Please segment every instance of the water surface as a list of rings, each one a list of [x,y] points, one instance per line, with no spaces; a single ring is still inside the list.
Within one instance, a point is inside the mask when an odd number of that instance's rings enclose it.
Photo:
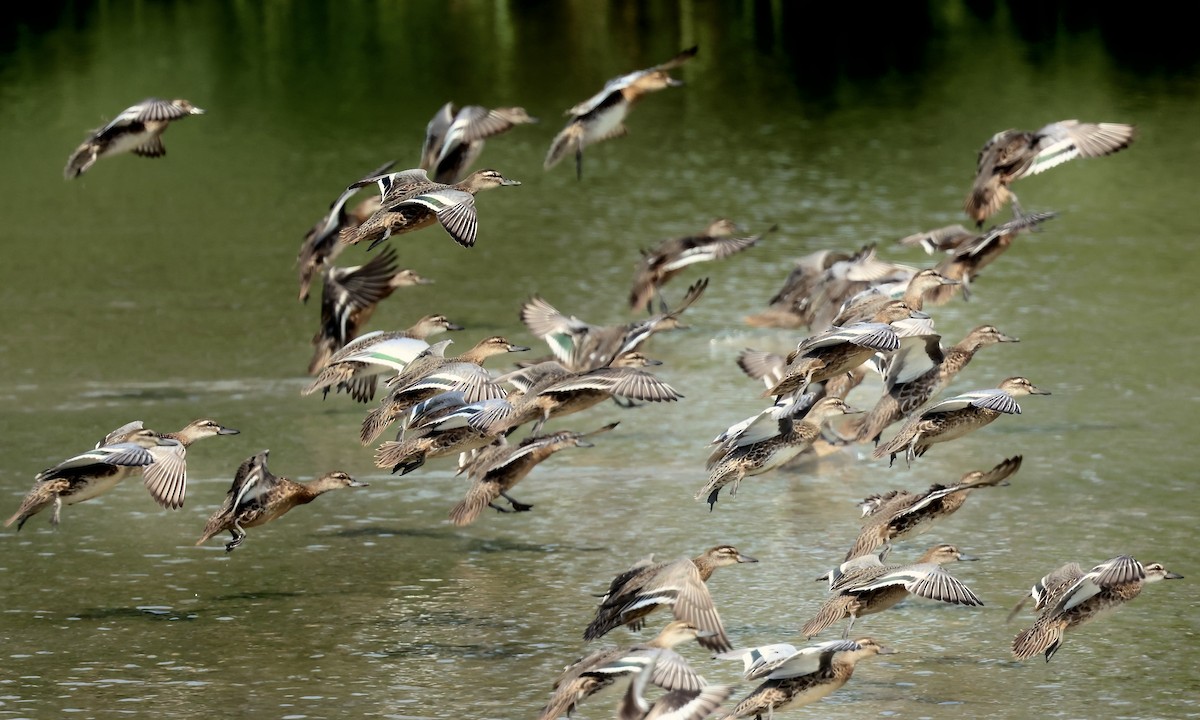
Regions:
[[[0,368],[7,378],[0,477],[6,504],[15,509],[35,474],[134,417],[167,431],[206,415],[243,431],[193,448],[188,507],[163,512],[131,481],[103,498],[66,509],[55,533],[40,514],[21,533],[1,532],[0,717],[230,714],[260,717],[534,717],[559,670],[586,650],[579,636],[611,576],[651,551],[666,559],[731,542],[763,562],[718,572],[710,587],[737,644],[790,641],[824,596],[812,578],[837,561],[857,530],[853,500],[894,487],[922,488],[1022,453],[1026,463],[1010,487],[977,493],[960,513],[892,556],[910,559],[930,542],[953,542],[982,560],[953,568],[988,604],[974,610],[914,601],[860,625],[902,653],[864,665],[845,689],[795,717],[1187,717],[1197,714],[1195,503],[1196,334],[1186,314],[1195,300],[1198,75],[1186,43],[1140,44],[1137,27],[1056,10],[955,2],[891,11],[874,22],[814,22],[791,3],[105,3],[28,10],[0,39],[0,185],[7,237]],[[708,274],[709,292],[686,316],[693,329],[654,339],[646,350],[665,362],[660,375],[687,396],[676,406],[623,410],[608,404],[552,425],[582,430],[621,420],[593,449],[562,452],[535,471],[514,493],[537,509],[455,530],[444,517],[466,488],[445,459],[398,479],[377,470],[355,438],[364,409],[342,396],[300,397],[318,303],[297,304],[293,260],[302,234],[347,183],[389,157],[415,165],[426,121],[443,102],[524,106],[544,121],[490,141],[481,162],[525,183],[479,197],[480,243],[466,252],[434,228],[394,241],[403,263],[438,282],[399,292],[377,311],[372,329],[403,327],[433,311],[466,325],[456,349],[494,332],[537,346],[516,319],[521,301],[535,292],[592,323],[621,322],[637,250],[725,215],[754,232],[779,223],[780,232],[731,262],[689,270],[668,292]],[[931,260],[890,242],[917,230],[958,222],[978,146],[995,131],[1069,118],[1137,122],[1141,135],[1131,150],[1019,182],[1024,207],[1062,212],[1043,232],[1023,237],[975,283],[976,298],[934,310],[948,342],[987,322],[1023,341],[982,351],[953,387],[965,391],[1020,373],[1053,392],[965,440],[937,447],[911,469],[868,461],[864,449],[751,480],[712,512],[689,498],[703,483],[707,440],[763,405],[732,361],[743,346],[787,350],[802,334],[748,329],[740,318],[761,309],[802,253],[879,242],[881,256],[921,266]],[[1053,663],[1010,661],[1006,610],[1037,577],[1070,560],[1089,566],[1121,553],[1163,563],[1190,579],[1152,587],[1128,609],[1069,637]],[[268,447],[274,472],[303,479],[341,467],[372,486],[325,497],[270,526],[253,530],[237,553],[192,545],[242,459]],[[588,149],[582,184],[567,164],[544,173],[540,163],[565,109],[596,91],[610,77],[659,62],[695,43],[701,53],[678,73],[688,85],[646,99],[629,119],[630,136]],[[166,159],[110,158],[66,184],[59,169],[85,132],[146,95],[186,97],[210,112],[171,127]],[[685,651],[711,682],[736,682],[738,667]],[[611,717],[612,697],[583,705],[584,717]],[[867,384],[850,399],[871,404],[879,385]]]

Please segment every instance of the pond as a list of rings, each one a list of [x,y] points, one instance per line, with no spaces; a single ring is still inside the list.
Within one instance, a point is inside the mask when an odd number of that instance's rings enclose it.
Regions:
[[[797,631],[825,598],[814,578],[837,562],[859,529],[856,500],[896,487],[921,489],[1021,454],[1025,463],[1009,486],[977,492],[959,513],[893,551],[904,562],[935,542],[951,542],[980,560],[951,567],[986,603],[977,609],[914,600],[855,625],[900,652],[863,664],[846,688],[791,717],[1189,717],[1200,711],[1195,590],[1197,340],[1189,313],[1200,265],[1195,256],[1200,57],[1183,31],[1135,18],[1076,17],[1076,5],[957,2],[888,8],[864,22],[850,6],[822,20],[793,3],[454,2],[106,2],[23,8],[0,36],[0,193],[5,199],[4,443],[0,448],[2,495],[14,511],[36,474],[134,418],[165,431],[205,416],[242,431],[192,448],[187,506],[163,511],[131,479],[101,498],[65,508],[57,531],[44,513],[1,533],[0,718],[76,716],[491,718],[535,717],[560,669],[590,649],[580,637],[610,579],[647,553],[666,560],[729,542],[761,562],[719,570],[709,585],[734,644],[803,643]],[[436,227],[390,240],[403,263],[436,283],[402,290],[380,306],[368,329],[399,329],[432,312],[462,324],[454,352],[494,333],[546,352],[517,319],[521,303],[534,294],[596,325],[631,321],[626,299],[639,250],[728,216],[749,232],[780,229],[728,261],[690,267],[664,291],[672,302],[703,276],[711,285],[683,318],[691,328],[654,337],[644,348],[683,400],[628,409],[609,403],[547,426],[587,431],[620,420],[593,448],[564,451],[539,466],[513,493],[536,509],[454,528],[445,517],[468,487],[447,457],[401,477],[376,469],[357,432],[366,407],[341,394],[301,396],[320,300],[297,303],[294,258],[304,233],[348,183],[390,158],[415,167],[427,121],[444,102],[523,107],[542,120],[490,140],[479,162],[523,183],[479,195],[479,243],[466,251]],[[1024,209],[1060,212],[1038,232],[1024,235],[974,283],[972,298],[929,309],[948,344],[984,322],[1022,340],[981,352],[948,392],[983,388],[1020,374],[1054,394],[1022,399],[1023,412],[891,469],[861,446],[748,480],[713,509],[691,497],[704,482],[708,440],[767,404],[733,362],[745,346],[786,353],[806,331],[750,328],[742,318],[762,310],[802,254],[877,243],[880,257],[924,268],[935,260],[894,240],[914,232],[960,222],[979,147],[995,132],[1069,119],[1136,123],[1134,146],[1110,158],[1076,161],[1016,184]],[[1087,568],[1122,553],[1161,563],[1189,579],[1152,586],[1126,610],[1071,634],[1052,663],[1012,661],[1008,646],[1029,615],[1006,625],[1005,614],[1036,579],[1069,560]],[[338,468],[371,485],[330,495],[250,534],[236,552],[194,543],[243,459],[269,447],[273,472],[304,480]],[[541,163],[567,108],[597,92],[609,78],[661,62],[694,44],[699,54],[674,72],[686,85],[644,97],[628,118],[629,136],[587,148],[582,182],[567,162],[546,172]],[[63,162],[86,133],[146,96],[187,98],[208,113],[171,126],[165,159],[104,158],[77,180],[62,180]],[[738,682],[740,667],[688,645],[681,651],[710,682]],[[581,706],[585,718],[612,717],[616,692]],[[849,400],[870,407],[881,389],[872,377]],[[617,629],[601,642],[635,643],[661,624],[640,635]],[[372,256],[356,246],[337,261],[352,266]]]

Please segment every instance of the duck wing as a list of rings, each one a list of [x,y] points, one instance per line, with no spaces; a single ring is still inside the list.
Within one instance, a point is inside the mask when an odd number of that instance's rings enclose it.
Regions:
[[[148,465],[153,462],[153,458],[148,451],[138,445],[131,443],[119,443],[111,445],[103,446],[69,458],[51,468],[44,470],[35,477],[35,481],[40,482],[51,479],[63,471],[87,467],[102,464],[124,467],[136,467]]]
[[[358,347],[339,358],[335,355],[329,364],[358,362],[382,366],[401,371],[424,350],[430,346],[425,341],[405,336],[386,338],[368,345]]]
[[[102,141],[110,138],[127,129],[153,121],[168,121],[185,117],[191,113],[174,105],[169,101],[153,98],[149,98],[126,109],[101,129],[95,133],[94,139]]]
[[[761,656],[753,659],[747,658],[747,666],[744,673],[744,679],[751,681],[762,679],[775,680],[795,678],[815,673],[828,664],[833,654],[837,652],[859,650],[859,645],[851,640],[836,640],[799,649],[787,644],[774,645],[752,650],[747,654],[756,654],[762,651]]]
[[[857,323],[843,328],[835,328],[803,340],[792,353],[789,358],[802,356],[820,348],[833,346],[843,343],[849,343],[881,352],[891,352],[899,348],[900,343],[895,331],[888,324],[878,323]]]
[[[739,354],[736,361],[738,366],[747,375],[753,379],[762,380],[768,388],[772,388],[782,379],[786,365],[784,357],[775,353],[747,348]]]
[[[501,384],[495,382],[488,371],[472,363],[452,363],[414,383],[405,390],[415,391],[430,390],[462,392],[466,403],[476,403],[488,400],[504,399],[509,393]]]
[[[426,171],[431,170],[436,166],[438,157],[441,153],[447,133],[455,119],[455,107],[452,102],[448,102],[440,108],[427,125],[421,156],[420,167]]]
[[[921,563],[914,565],[884,568],[884,572],[878,574],[870,580],[860,580],[843,586],[845,592],[861,593],[901,584],[910,593],[930,599],[954,604],[982,606],[983,602],[963,583],[949,574],[937,564]]]
[[[183,507],[186,490],[186,447],[181,443],[176,441],[169,445],[157,446],[148,449],[155,461],[143,469],[143,482],[147,490],[158,504],[169,509],[177,509]]]
[[[436,200],[431,200],[429,195],[424,195],[413,198],[414,202],[424,202],[436,212],[438,220],[449,235],[459,244],[465,247],[471,247],[475,244],[477,235],[477,216],[475,208],[475,200],[473,195],[460,191],[453,191],[454,198],[458,198],[460,193],[465,196],[454,204],[444,206],[439,209],[435,206],[444,197],[451,195],[451,191],[445,191],[436,195]]]
[[[422,208],[435,214],[438,220],[446,231],[456,242],[465,247],[474,246],[477,230],[477,223],[474,205],[474,196],[464,191],[448,188],[420,194],[406,198],[396,204],[392,210],[402,213],[418,208]]]
[[[671,606],[676,619],[689,623],[700,629],[712,631],[716,635],[696,638],[700,645],[712,651],[726,652],[732,648],[710,594],[694,562],[689,558],[682,558],[667,565],[648,579],[635,599],[626,607],[626,611],[652,604],[665,604]]]
[[[251,457],[240,466],[229,493],[232,511],[236,513],[260,505],[264,497],[272,490],[279,485],[280,479],[269,471],[266,465],[268,450]]]
[[[1020,414],[1020,408],[1013,398],[1003,391],[998,389],[985,389],[968,392],[958,395],[937,403],[929,407],[922,413],[921,418],[933,414],[959,411],[971,407],[984,408],[1007,414]]]
[[[1099,157],[1111,154],[1129,146],[1135,136],[1135,129],[1132,125],[1116,123],[1081,123],[1076,120],[1064,120],[1046,126],[1037,131],[1033,144],[1034,155],[1018,177],[1037,174],[1078,157]]]
[[[574,316],[567,316],[559,311],[547,301],[536,294],[523,304],[520,314],[521,321],[536,337],[543,338],[553,334],[568,334],[572,335],[588,331],[592,326]]]
[[[569,393],[581,390],[598,390],[616,396],[637,400],[653,402],[675,401],[684,397],[673,388],[650,373],[630,368],[600,368],[556,383],[542,390],[541,394]]]
[[[753,246],[769,232],[774,231],[774,227],[766,232],[751,236],[741,237],[709,237],[685,238],[682,249],[660,264],[662,271],[675,271],[692,264],[723,259]]]
[[[388,247],[366,264],[350,268],[328,268],[325,273],[322,295],[322,329],[319,337],[327,337],[339,348],[346,344],[357,327],[352,327],[352,318],[362,310],[374,306],[390,295],[393,290],[390,283],[398,267],[396,252]]]
[[[971,231],[959,224],[916,233],[905,237],[896,242],[904,246],[920,246],[928,255],[933,255],[940,251],[952,251],[965,241],[976,236],[975,232]]]
[[[1035,601],[1034,609],[1039,611],[1058,599],[1059,596],[1076,583],[1086,574],[1078,563],[1072,562],[1063,565],[1045,576],[1032,587],[1030,595]]]
[[[95,449],[124,442],[131,435],[136,432],[144,429],[144,423],[140,420],[135,420],[119,427],[109,433],[100,441],[95,445]]]
[[[354,189],[374,183],[379,187],[381,198],[381,211],[390,210],[397,201],[401,200],[415,190],[435,184],[424,169],[416,168],[392,173],[388,173],[365,177],[350,185],[347,190]]]
[[[1118,585],[1138,581],[1145,578],[1145,570],[1141,563],[1130,556],[1122,555],[1096,566],[1067,589],[1059,599],[1055,607],[1056,612],[1064,612],[1077,606],[1106,589]]]

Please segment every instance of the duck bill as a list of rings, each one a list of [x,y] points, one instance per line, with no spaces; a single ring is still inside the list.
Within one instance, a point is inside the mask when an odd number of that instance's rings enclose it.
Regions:
[[[696,630],[696,638],[704,638],[715,637],[719,634],[716,631],[704,629]]]
[[[352,480],[348,486],[349,487],[369,487],[368,483],[356,480]]]
[[[1048,396],[1052,394],[1050,391],[1040,389],[1040,388],[1031,385],[1030,387],[1029,394],[1034,395]]]
[[[750,556],[743,554],[739,552],[737,559],[737,563],[758,563],[759,560]]]
[[[505,178],[501,183],[502,186],[520,186],[522,183],[519,181]]]
[[[510,352],[523,352],[528,351],[532,348],[525,346],[509,345],[507,351]]]
[[[899,651],[893,648],[881,646],[878,650],[878,654],[885,655],[895,654]]]
[[[930,315],[922,311],[916,310],[911,310],[909,317],[915,319],[930,319]]]
[[[223,427],[218,430],[218,435],[235,435],[240,434],[240,431],[232,428]]]
[[[445,328],[448,331],[460,331],[466,329],[462,326],[454,323],[446,323]]]
[[[1009,336],[1002,333],[998,335],[998,341],[1003,343],[1008,342],[1015,343],[1020,342],[1019,338],[1013,336]]]
[[[977,561],[978,557],[960,553],[958,557],[958,561]]]
[[[1168,572],[1164,575],[1164,579],[1167,580],[1183,579],[1185,577],[1180,574],[1172,572]]]

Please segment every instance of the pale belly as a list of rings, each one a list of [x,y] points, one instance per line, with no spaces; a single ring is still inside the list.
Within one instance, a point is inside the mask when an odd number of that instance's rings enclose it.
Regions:
[[[628,113],[628,103],[619,103],[597,114],[594,120],[586,126],[584,137],[585,144],[596,142],[614,133],[622,124]]]
[[[931,437],[926,434],[924,441],[929,444],[945,442],[962,437],[988,424],[995,418],[973,418],[968,421],[956,423],[951,427],[936,435]]]
[[[118,468],[116,472],[105,477],[95,478],[76,484],[77,489],[68,494],[60,495],[63,504],[71,505],[97,497],[111,490],[133,471],[129,468]]]
[[[759,468],[747,473],[747,475],[759,475],[775,469],[787,463],[799,455],[808,445],[793,445],[781,448],[772,454],[772,456]]]
[[[862,596],[862,604],[854,609],[859,616],[878,613],[891,608],[903,601],[910,595],[903,586],[892,586],[887,588],[867,593]]]
[[[782,710],[786,708],[797,707],[813,703],[831,694],[845,684],[845,680],[831,680],[814,684],[809,680],[805,679],[805,684],[809,684],[809,686],[797,692],[786,702],[776,706],[775,710]]]
[[[99,154],[100,157],[105,157],[130,152],[145,143],[153,134],[148,131],[144,131],[139,133],[129,133],[123,134],[109,142]]]

